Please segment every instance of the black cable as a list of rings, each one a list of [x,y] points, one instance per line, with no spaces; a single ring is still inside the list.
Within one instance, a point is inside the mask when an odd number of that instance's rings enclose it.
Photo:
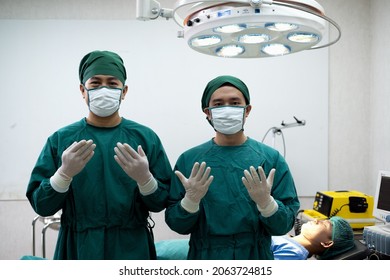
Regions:
[[[350,204],[346,204],[342,205],[339,209],[336,209],[330,214],[329,218],[330,218],[337,215],[341,210],[344,206],[348,206]]]

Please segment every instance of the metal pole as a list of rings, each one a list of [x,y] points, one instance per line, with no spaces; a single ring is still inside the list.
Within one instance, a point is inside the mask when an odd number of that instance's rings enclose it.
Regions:
[[[39,215],[35,217],[32,222],[32,255],[35,256],[35,226],[36,222],[39,218],[40,217]]]

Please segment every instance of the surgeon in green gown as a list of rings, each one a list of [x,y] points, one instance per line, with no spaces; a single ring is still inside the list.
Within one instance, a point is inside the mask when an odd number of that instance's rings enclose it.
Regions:
[[[176,162],[170,188],[168,206],[165,212],[165,220],[169,227],[177,233],[190,235],[188,259],[208,259],[225,260],[241,259],[245,260],[256,259],[274,259],[271,249],[271,235],[284,235],[292,229],[297,212],[300,206],[293,178],[285,159],[274,149],[245,135],[244,124],[251,110],[249,90],[243,81],[234,76],[219,76],[209,82],[204,91],[201,101],[202,109],[216,133],[212,139],[181,154]]]
[[[89,109],[88,116],[53,133],[47,140],[32,171],[26,194],[28,199],[36,213],[42,216],[50,216],[61,211],[61,225],[53,259],[81,259],[85,260],[104,259],[156,259],[156,254],[152,234],[148,226],[148,219],[150,212],[158,212],[165,209],[172,170],[169,161],[159,137],[150,128],[120,116],[118,110],[128,90],[126,71],[122,58],[118,54],[108,51],[93,51],[83,57],[79,66],[80,91]]]

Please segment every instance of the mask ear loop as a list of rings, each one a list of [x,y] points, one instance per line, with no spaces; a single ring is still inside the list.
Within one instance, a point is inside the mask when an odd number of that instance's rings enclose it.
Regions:
[[[123,96],[124,88],[125,87],[121,88],[121,92],[119,98],[119,103],[118,110],[119,110],[121,103],[123,99],[122,96]]]
[[[213,110],[209,109],[213,107],[208,107],[209,112],[210,116],[210,119],[207,119],[210,124],[213,128],[216,133],[217,131],[214,126],[213,120],[213,116],[212,111]]]
[[[88,108],[90,111],[90,96],[89,91],[85,85],[86,84],[82,84],[82,85],[84,89],[87,93],[88,98],[87,102],[88,100],[87,106],[88,104]]]
[[[245,105],[243,109],[245,110],[243,110],[243,114],[242,118],[243,120],[242,122],[242,126],[241,130],[244,131],[244,126],[246,119],[247,109],[249,105],[248,103],[247,105]]]
[[[206,112],[205,112],[207,109],[210,115],[211,118],[211,112],[210,107],[207,107],[203,109],[203,113],[204,111],[206,114],[206,119],[211,126],[213,127],[213,125],[210,119],[209,119]]]

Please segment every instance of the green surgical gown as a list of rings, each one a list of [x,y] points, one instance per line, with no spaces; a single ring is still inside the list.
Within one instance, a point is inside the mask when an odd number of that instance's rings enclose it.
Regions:
[[[165,221],[171,229],[180,234],[190,234],[188,259],[274,259],[271,249],[271,235],[284,235],[292,229],[300,205],[292,175],[286,162],[279,152],[249,137],[246,142],[239,146],[218,146],[212,140],[184,152],[177,160],[174,169],[179,170],[188,178],[195,162],[206,162],[207,166],[211,167],[211,174],[214,178],[205,197],[201,200],[199,212],[190,213],[183,209],[180,203],[185,194],[185,190],[177,177],[173,174],[169,194],[169,204],[165,212]],[[243,172],[251,166],[263,166],[267,176],[272,168],[276,169],[273,186],[271,193],[278,205],[278,211],[269,217],[263,217],[250,197],[242,182]]]
[[[86,260],[101,259],[156,259],[154,243],[147,226],[148,217],[150,212],[158,212],[165,209],[172,169],[160,139],[151,129],[132,121],[123,118],[118,126],[110,128],[95,127],[89,124],[83,119],[59,130],[49,137],[33,169],[27,189],[26,195],[36,213],[42,216],[51,216],[61,210],[61,225],[53,259],[82,259]],[[114,158],[114,148],[118,142],[127,143],[135,149],[140,144],[148,157],[150,171],[158,182],[158,189],[152,194],[145,196],[141,195],[136,182],[129,177],[116,162]],[[96,145],[95,154],[82,171],[74,177],[68,191],[64,193],[60,193],[54,190],[50,184],[50,178],[61,165],[61,155],[74,141],[87,140],[92,139]]]

